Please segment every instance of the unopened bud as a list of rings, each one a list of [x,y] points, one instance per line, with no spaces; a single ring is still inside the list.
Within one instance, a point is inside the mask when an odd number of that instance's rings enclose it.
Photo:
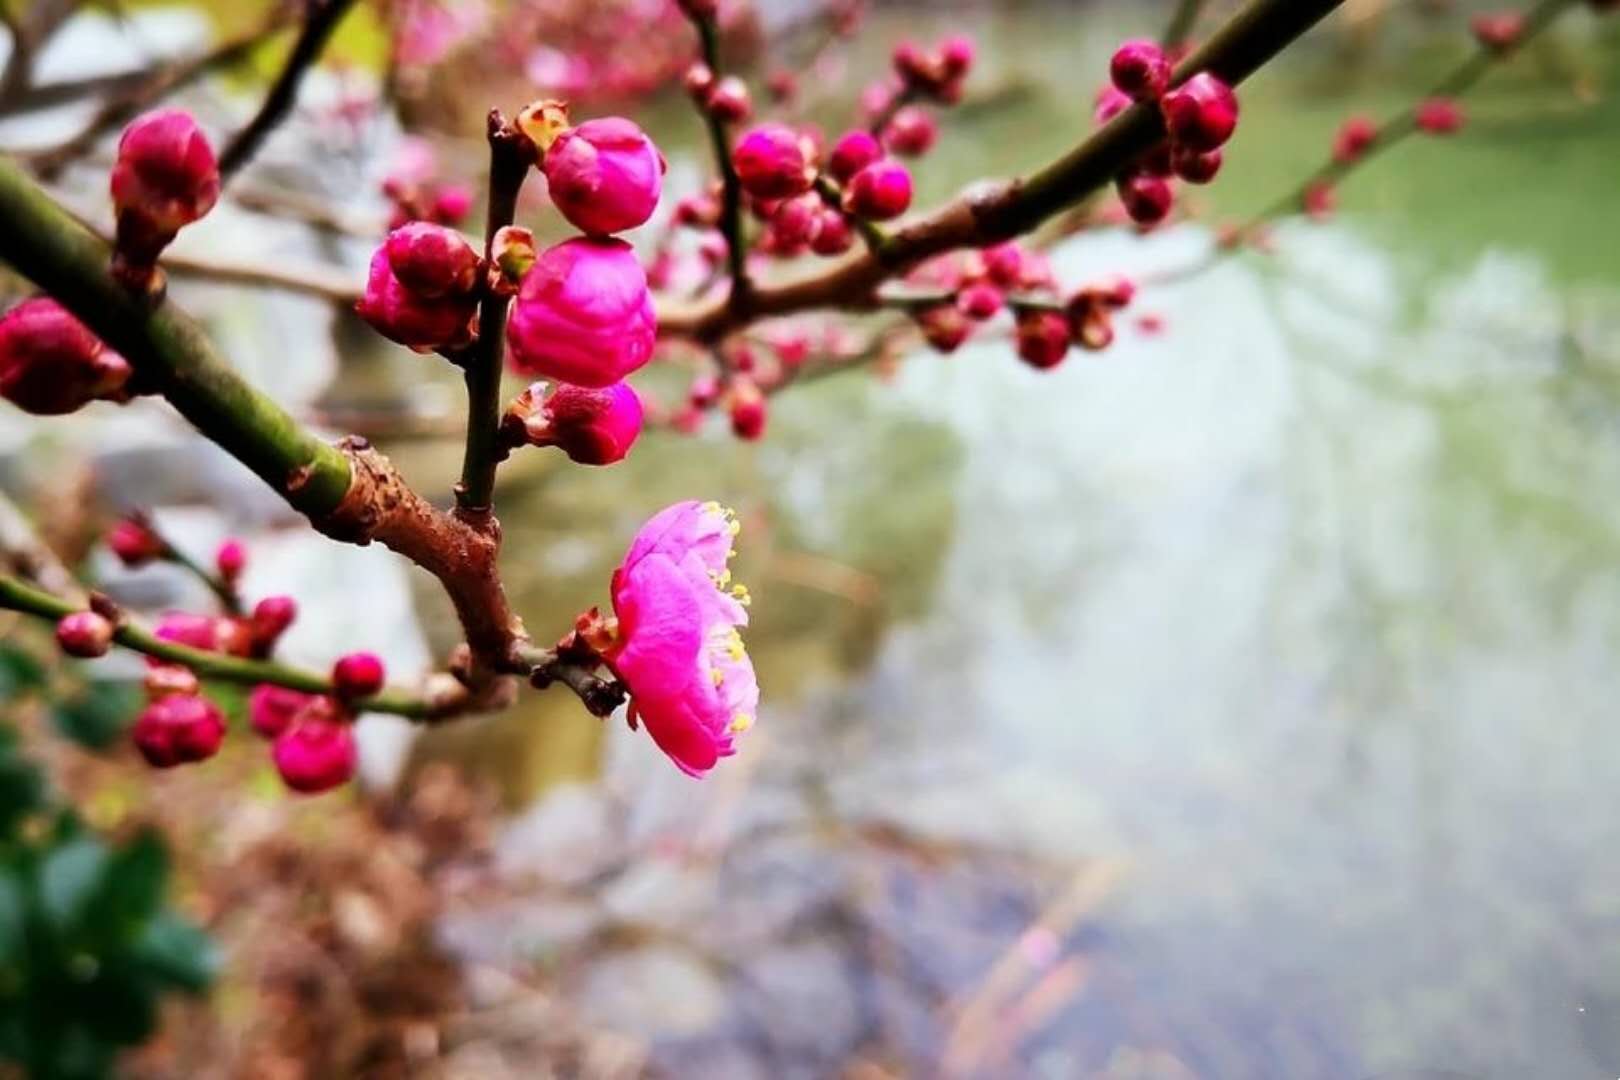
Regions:
[[[68,655],[80,658],[92,658],[104,655],[110,647],[114,632],[114,626],[107,618],[92,611],[78,611],[65,616],[57,623],[55,634],[59,647]]]

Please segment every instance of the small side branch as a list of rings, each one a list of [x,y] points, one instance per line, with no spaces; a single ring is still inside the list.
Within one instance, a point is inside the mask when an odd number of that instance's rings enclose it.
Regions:
[[[303,78],[321,55],[337,25],[353,6],[354,0],[307,0],[308,12],[303,26],[280,72],[252,120],[234,136],[219,157],[219,167],[222,184],[228,184],[231,177],[251,159],[271,132],[283,121],[295,102]]]
[[[727,264],[730,282],[725,306],[740,317],[750,309],[753,289],[747,273],[745,240],[743,235],[741,183],[733,163],[729,133],[725,122],[700,103],[698,107],[703,114],[722,184],[722,201],[719,228],[727,244]],[[714,17],[689,12],[689,16],[698,34],[703,61],[718,81],[722,76],[719,30]]]

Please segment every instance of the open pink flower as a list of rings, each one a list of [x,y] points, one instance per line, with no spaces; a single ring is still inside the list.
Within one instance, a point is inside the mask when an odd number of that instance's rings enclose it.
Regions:
[[[524,278],[508,324],[512,368],[528,376],[545,376],[580,386],[600,388],[612,385],[644,365],[651,356],[655,334],[655,318],[644,272],[631,247],[619,240],[576,238],[547,249]]]
[[[721,758],[735,754],[734,737],[752,726],[759,702],[759,687],[738,628],[747,625],[747,590],[730,584],[729,560],[738,525],[733,514],[716,503],[678,502],[657,514],[641,528],[612,581],[613,606],[618,619],[617,638],[605,658],[630,691],[630,724],[643,723],[659,748],[687,774],[701,777]]]
[[[589,234],[606,235],[632,229],[646,222],[659,201],[666,164],[663,157],[639,126],[625,118],[611,117],[588,121],[565,131],[546,153],[543,167],[552,201],[572,225]]]

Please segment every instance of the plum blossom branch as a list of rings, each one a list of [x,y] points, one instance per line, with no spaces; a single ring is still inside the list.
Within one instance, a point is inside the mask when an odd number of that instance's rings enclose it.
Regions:
[[[978,185],[954,201],[894,231],[882,246],[816,275],[753,291],[747,312],[740,313],[724,302],[685,308],[667,308],[659,313],[662,333],[716,342],[754,317],[778,315],[831,307],[871,308],[877,285],[933,256],[966,247],[985,246],[1020,235],[1085,198],[1159,142],[1166,132],[1158,109],[1140,103],[1123,112],[1067,154],[1027,178]],[[1238,84],[1337,7],[1344,0],[1252,0],[1176,71],[1176,82],[1206,70],[1229,84]]]
[[[231,140],[219,156],[219,170],[223,184],[252,158],[267,137],[285,118],[293,106],[301,81],[326,47],[337,25],[353,6],[355,0],[306,0],[307,14],[303,25],[284,64],[253,118]]]
[[[740,314],[749,308],[752,289],[747,267],[742,215],[743,197],[742,188],[732,157],[731,141],[726,119],[716,109],[699,102],[698,107],[703,114],[722,184],[720,221],[718,227],[725,240],[730,286],[725,302],[728,308]],[[698,34],[703,62],[715,81],[721,78],[719,29],[715,12],[702,10],[702,5],[682,3],[682,7]]]
[[[333,681],[325,675],[274,661],[249,659],[198,649],[163,639],[128,619],[120,619],[114,631],[113,640],[120,645],[153,658],[183,665],[205,677],[249,685],[267,683],[311,694],[333,694]],[[0,607],[55,622],[84,609],[80,606],[8,575],[0,575]],[[421,720],[442,716],[452,706],[449,699],[436,702],[427,697],[398,690],[385,690],[358,703],[366,711],[388,713]]]

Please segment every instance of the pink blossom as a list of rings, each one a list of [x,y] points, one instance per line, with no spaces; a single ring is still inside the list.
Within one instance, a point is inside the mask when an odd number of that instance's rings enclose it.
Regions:
[[[458,231],[439,225],[416,220],[389,233],[384,245],[390,270],[399,283],[418,298],[427,301],[470,292],[477,283],[480,264],[479,255]]]
[[[1336,162],[1347,164],[1358,160],[1377,139],[1378,131],[1375,121],[1363,116],[1353,116],[1346,119],[1336,135],[1333,147],[1333,157]]]
[[[611,117],[588,121],[564,132],[546,153],[543,166],[553,203],[569,222],[586,233],[606,235],[634,228],[648,220],[659,201],[666,161],[639,126],[624,118]]]
[[[612,580],[613,605],[618,621],[616,639],[606,658],[631,694],[630,723],[642,722],[660,749],[690,776],[702,776],[721,758],[735,754],[735,737],[754,723],[760,690],[738,628],[747,625],[746,590],[730,584],[728,565],[738,527],[734,514],[715,503],[678,502],[657,514],[641,528]]]
[[[877,138],[864,129],[855,129],[846,133],[835,143],[827,164],[827,171],[832,178],[840,183],[845,183],[867,165],[883,157],[883,148]]]
[[[125,359],[111,349],[56,301],[46,297],[36,297],[19,304],[0,318],[0,396],[27,412],[39,415],[59,415],[73,412],[95,399],[121,400],[133,370]]]
[[[1018,318],[1016,335],[1018,354],[1029,365],[1038,369],[1049,369],[1060,364],[1068,352],[1070,341],[1069,321],[1060,313],[1034,309],[1023,314]]]
[[[884,144],[893,152],[905,156],[919,156],[931,149],[937,140],[939,131],[937,122],[927,110],[916,106],[908,106],[899,110],[884,130],[883,137]]]
[[[56,627],[55,636],[59,646],[65,654],[80,658],[92,658],[104,655],[110,647],[114,632],[113,624],[101,614],[87,610],[73,612],[61,618]]]
[[[887,160],[880,160],[866,166],[852,178],[844,194],[844,210],[857,216],[877,220],[887,220],[901,215],[909,208],[912,196],[912,181],[908,170],[901,164]]]
[[[222,643],[219,620],[209,616],[184,612],[169,612],[162,616],[155,629],[155,636],[162,640],[204,651],[220,651]]]
[[[626,456],[642,431],[644,412],[640,398],[627,383],[620,382],[605,388],[587,388],[561,383],[542,397],[545,383],[535,383],[518,399],[533,398],[531,409],[522,419],[525,437],[531,445],[558,447],[575,463],[599,466],[613,464]]]
[[[399,280],[392,267],[386,243],[373,254],[365,293],[356,305],[356,312],[384,337],[419,351],[430,351],[442,347],[455,347],[466,344],[473,336],[472,322],[476,314],[477,296],[471,292],[431,298],[421,296]]]
[[[288,787],[296,792],[311,794],[322,792],[343,784],[353,777],[357,764],[357,749],[351,725],[338,712],[329,699],[314,698],[275,739],[272,749],[272,759],[277,770]]]
[[[644,272],[629,245],[619,240],[576,238],[547,249],[524,279],[508,326],[512,368],[523,375],[549,377],[584,387],[608,387],[644,365],[651,356],[655,335],[655,318]]]
[[[360,698],[375,694],[383,688],[386,678],[385,666],[381,658],[374,653],[365,651],[356,651],[342,656],[333,664],[332,679],[335,691],[339,697],[347,699]]]
[[[306,708],[313,699],[312,695],[280,686],[266,683],[255,686],[249,697],[248,709],[250,724],[257,733],[267,738],[275,738],[285,731],[299,712]]]
[[[1112,83],[1123,93],[1136,101],[1149,102],[1158,100],[1167,89],[1171,75],[1171,62],[1161,47],[1153,40],[1139,39],[1124,42],[1113,55],[1110,65]]]
[[[243,542],[233,537],[221,543],[215,554],[216,569],[227,582],[234,582],[243,572],[247,563],[247,548]]]
[[[188,111],[167,107],[142,115],[126,127],[118,145],[117,159],[110,175],[110,188],[118,220],[118,246],[136,261],[151,261],[179,230],[208,213],[218,200],[220,185],[218,166],[210,143]]]
[[[1455,133],[1463,126],[1464,117],[1461,107],[1454,99],[1445,97],[1434,97],[1420,103],[1415,114],[1415,123],[1420,130],[1429,134],[1444,135]]]
[[[1238,99],[1228,84],[1208,72],[1200,72],[1164,95],[1161,101],[1161,109],[1172,142],[1201,151],[1218,149],[1230,138],[1237,124],[1239,111]]]
[[[141,755],[153,766],[163,768],[205,760],[217,753],[226,731],[223,715],[213,702],[197,694],[170,694],[153,701],[139,716],[131,729],[131,737]]]
[[[733,152],[733,163],[744,190],[757,198],[778,199],[801,194],[810,189],[815,173],[804,137],[791,128],[781,123],[768,123],[750,130],[738,142]]]

